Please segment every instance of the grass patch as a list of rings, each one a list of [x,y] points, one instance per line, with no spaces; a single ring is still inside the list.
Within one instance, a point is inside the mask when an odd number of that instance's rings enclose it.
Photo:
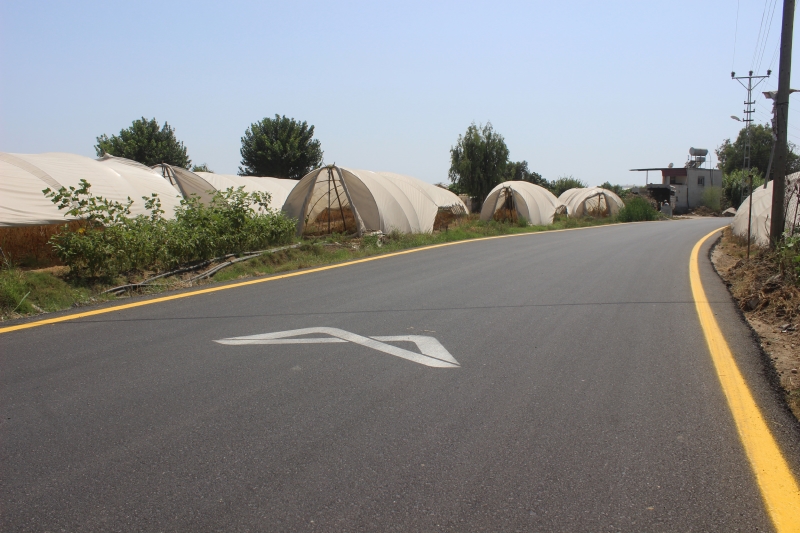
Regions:
[[[478,238],[604,225],[617,222],[610,218],[588,218],[575,219],[558,215],[551,226],[523,226],[518,222],[480,221],[478,213],[448,221],[446,229],[429,234],[403,234],[396,232],[386,235],[366,235],[360,238],[341,234],[303,238],[298,247],[260,255],[252,259],[234,264],[216,273],[213,278],[189,284],[185,281],[198,273],[192,272],[161,279],[155,284],[138,290],[136,294],[148,294],[195,285],[227,281],[256,276],[271,275],[300,269],[327,265],[419,247]],[[0,321],[46,312],[61,310],[76,306],[116,299],[111,295],[101,295],[102,291],[117,285],[142,281],[149,273],[144,272],[108,279],[83,280],[70,274],[68,268],[62,267],[29,272],[8,265],[0,270]]]
[[[110,299],[106,297],[101,297],[98,290],[88,285],[71,280],[67,281],[64,277],[57,274],[58,269],[49,269],[45,271],[25,271],[11,267],[0,268],[0,319],[13,318],[46,312],[53,312],[84,304],[92,303]],[[66,268],[60,270],[66,273]]]

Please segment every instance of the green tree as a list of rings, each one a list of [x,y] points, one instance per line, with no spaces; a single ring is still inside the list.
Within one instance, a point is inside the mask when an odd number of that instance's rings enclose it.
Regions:
[[[567,190],[574,188],[583,188],[587,187],[587,184],[581,180],[570,175],[568,176],[560,176],[555,180],[550,183],[550,190],[557,197]]]
[[[528,162],[524,160],[520,162],[511,162],[507,163],[505,181],[525,181],[547,188],[549,187],[549,183],[539,173],[529,170]]]
[[[765,170],[767,169],[772,148],[773,140],[771,126],[755,124],[750,127],[751,150],[750,155],[750,166]],[[744,127],[739,133],[735,142],[731,143],[730,139],[725,139],[721,145],[715,150],[718,160],[718,167],[726,174],[730,174],[736,170],[743,168],[744,160],[744,150],[746,138],[746,131]],[[795,152],[796,146],[789,141],[788,146],[787,175],[800,170],[800,157]]]
[[[725,207],[730,206],[734,207],[738,209],[739,207],[749,194],[749,180],[741,168],[728,173],[724,173],[722,183],[723,204]],[[763,185],[764,179],[761,171],[757,168],[752,168],[751,172],[753,176],[753,191],[759,186]]]
[[[173,128],[166,123],[161,128],[155,118],[149,121],[143,117],[139,120],[134,120],[130,128],[120,130],[119,136],[115,135],[108,137],[105,133],[97,138],[97,143],[94,147],[98,156],[106,154],[130,159],[148,166],[164,163],[183,168],[189,168],[191,161],[188,156],[186,148],[182,142],[176,139]]]
[[[505,181],[507,169],[509,151],[502,135],[494,131],[491,122],[477,127],[473,121],[463,136],[459,135],[457,145],[450,149],[451,163],[449,174],[449,179],[461,193],[477,198],[482,202],[491,190],[498,184]]]
[[[323,165],[323,153],[319,140],[313,139],[314,125],[309,126],[305,121],[301,122],[276,114],[274,119],[266,118],[249,126],[241,140],[242,146],[240,152],[242,157],[239,175],[265,176],[298,180],[312,170]]]
[[[208,166],[206,163],[203,163],[199,165],[193,165],[191,169],[192,172],[202,172],[213,173],[213,172]]]

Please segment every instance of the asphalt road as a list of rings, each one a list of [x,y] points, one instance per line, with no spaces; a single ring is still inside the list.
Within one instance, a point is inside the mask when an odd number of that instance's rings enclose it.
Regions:
[[[725,220],[696,220],[612,226],[467,243],[0,335],[0,529],[13,531],[771,531],[771,525],[709,356],[690,292],[688,266],[692,245]],[[772,388],[760,352],[707,259],[708,244],[701,252],[701,276],[716,316],[768,422],[797,477],[800,454],[800,431]],[[358,341],[230,345],[216,340],[312,327],[339,328]],[[411,335],[433,336],[458,363],[435,368],[380,350],[387,345],[419,353],[412,342],[367,339]],[[301,337],[335,339],[324,332]]]

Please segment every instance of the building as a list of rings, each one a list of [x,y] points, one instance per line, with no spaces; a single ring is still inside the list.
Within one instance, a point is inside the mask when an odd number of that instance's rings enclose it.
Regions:
[[[707,149],[689,148],[690,157],[683,168],[674,168],[671,164],[665,168],[630,169],[639,172],[644,171],[648,173],[646,189],[648,194],[660,203],[666,202],[670,203],[675,213],[684,213],[702,205],[704,192],[710,187],[722,187],[722,170],[702,167],[706,161]],[[661,171],[661,183],[649,183],[649,171]]]

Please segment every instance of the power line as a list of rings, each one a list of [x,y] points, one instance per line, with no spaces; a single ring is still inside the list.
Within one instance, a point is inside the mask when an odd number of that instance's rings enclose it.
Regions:
[[[780,46],[780,42],[778,42],[777,44],[776,42],[775,50],[773,54],[772,60],[770,62],[769,68],[771,71],[774,64],[776,59],[777,59]]]
[[[755,70],[756,59],[758,54],[758,50],[760,47],[761,38],[763,29],[765,16],[767,12],[768,8],[769,0],[765,0],[765,4],[762,13],[762,17],[757,38],[753,57],[751,65],[751,69]]]
[[[736,48],[738,33],[738,29],[739,7],[739,0],[737,0],[737,4],[736,21],[735,26],[734,43],[733,52],[732,65],[731,69],[733,72],[735,65]]]
[[[772,25],[774,18],[775,11],[777,6],[777,0],[773,0],[772,11],[770,17],[769,22],[765,29],[766,29],[765,37],[763,43],[762,47],[761,52],[756,70],[759,70],[761,66],[771,30]]]

